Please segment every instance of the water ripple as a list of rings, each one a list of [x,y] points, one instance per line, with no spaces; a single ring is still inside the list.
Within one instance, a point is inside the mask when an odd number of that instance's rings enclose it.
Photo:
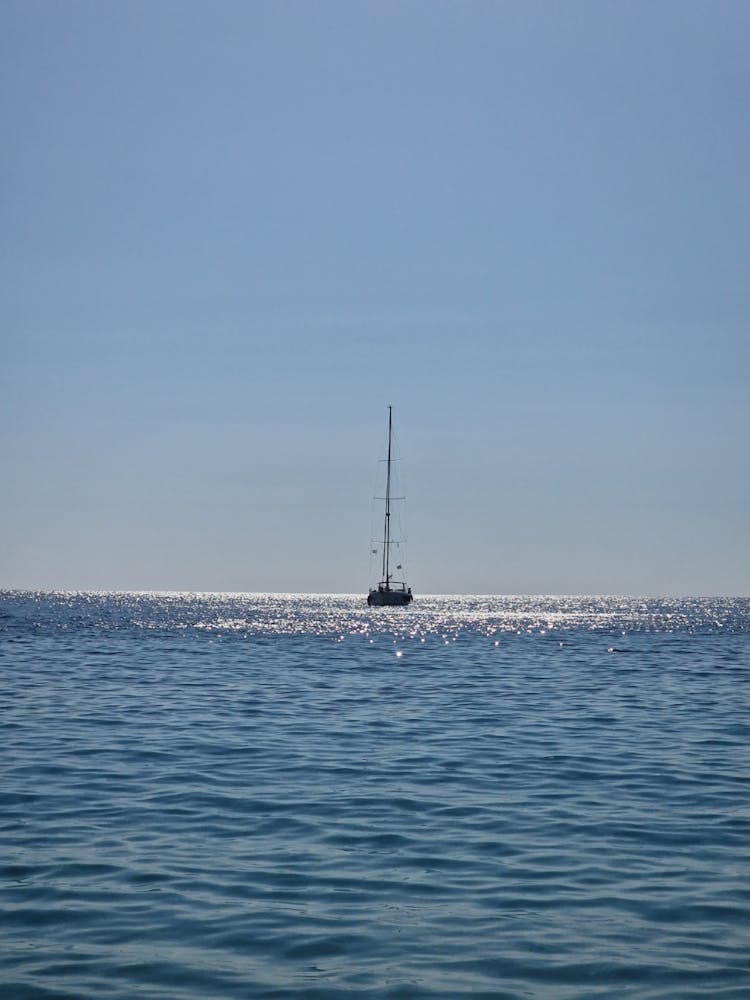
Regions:
[[[630,997],[645,1000],[744,1000],[750,993],[750,726],[747,715],[750,668],[750,602],[741,600],[651,600],[616,598],[423,598],[405,612],[369,611],[360,598],[298,595],[6,594],[2,595],[0,752],[4,778],[0,791],[2,995],[22,1000],[115,998],[466,997],[559,1000]]]

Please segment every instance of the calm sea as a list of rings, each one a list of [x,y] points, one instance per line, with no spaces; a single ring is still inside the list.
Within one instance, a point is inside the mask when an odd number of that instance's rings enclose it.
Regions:
[[[489,997],[504,1000],[583,1000],[599,998],[749,1000],[750,980],[750,601],[537,597],[421,597],[410,609],[367,609],[363,596],[0,593],[0,997],[11,1000],[216,1000],[263,997]]]

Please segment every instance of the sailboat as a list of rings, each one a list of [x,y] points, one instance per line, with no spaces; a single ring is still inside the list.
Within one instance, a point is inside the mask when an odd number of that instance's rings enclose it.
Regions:
[[[385,504],[382,547],[382,570],[380,582],[368,592],[367,602],[369,606],[405,606],[412,602],[413,598],[411,590],[403,580],[395,580],[391,568],[391,549],[394,545],[400,548],[401,540],[391,538],[391,503],[394,498],[391,494],[392,476],[392,406],[388,405],[388,448],[386,464],[386,490],[383,499]],[[395,568],[400,571],[402,567],[399,562]],[[378,550],[374,549],[372,554],[377,554]]]

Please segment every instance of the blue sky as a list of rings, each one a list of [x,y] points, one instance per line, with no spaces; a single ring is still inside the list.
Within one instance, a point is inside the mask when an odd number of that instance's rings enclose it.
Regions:
[[[371,482],[384,446],[387,404],[393,403],[409,509],[410,582],[416,592],[750,594],[749,334],[750,298],[750,70],[746,53],[750,8],[745,2],[355,2],[47,2],[6,0],[0,12],[2,348],[0,587],[362,591],[367,587]]]

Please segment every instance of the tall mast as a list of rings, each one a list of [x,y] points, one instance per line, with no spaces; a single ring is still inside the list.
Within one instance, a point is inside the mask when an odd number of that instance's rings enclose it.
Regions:
[[[387,472],[385,502],[384,539],[383,566],[383,579],[388,590],[389,588],[390,526],[390,503],[391,481],[391,465],[392,419],[392,406],[389,404],[388,439]]]

